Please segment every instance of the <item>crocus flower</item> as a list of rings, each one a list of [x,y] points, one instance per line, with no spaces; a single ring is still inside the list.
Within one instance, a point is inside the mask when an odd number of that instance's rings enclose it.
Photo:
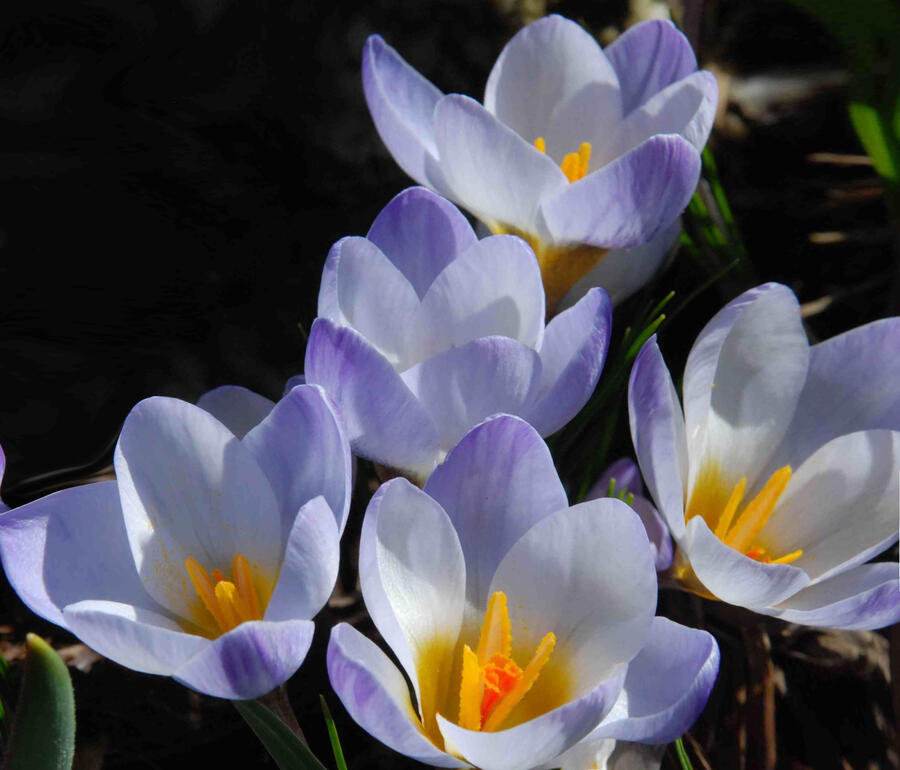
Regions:
[[[645,527],[653,553],[655,566],[658,571],[666,570],[671,566],[673,555],[672,541],[667,526],[651,501],[646,497],[643,483],[638,469],[634,462],[628,458],[620,458],[609,465],[602,473],[598,480],[585,496],[586,501],[606,497],[616,497],[623,500],[637,513]]]
[[[533,252],[523,240],[512,235],[489,236],[479,241],[464,216],[448,201],[422,188],[412,188],[397,195],[377,217],[366,237],[347,237],[333,245],[325,265],[319,297],[318,317],[312,326],[306,352],[305,373],[309,382],[321,385],[338,406],[355,453],[422,480],[469,429],[488,416],[502,412],[523,416],[544,436],[564,426],[588,400],[600,375],[609,341],[612,309],[605,291],[596,289],[544,327],[544,291]]]
[[[404,675],[378,646],[346,623],[333,627],[327,657],[330,681],[352,717],[369,733],[395,750],[432,766],[514,770],[548,766],[579,742],[610,738],[651,743],[666,743],[689,727],[704,705],[718,670],[718,649],[711,635],[654,616],[657,590],[651,550],[641,520],[621,501],[607,498],[570,507],[546,445],[526,422],[503,414],[483,422],[466,435],[430,477],[423,491],[399,477],[381,485],[366,511],[360,545],[360,579],[368,613],[410,680],[418,707],[414,709]]]
[[[703,329],[690,352],[684,375],[682,409],[655,339],[648,340],[634,364],[629,389],[631,431],[643,476],[677,543],[672,577],[695,592],[793,622],[850,629],[877,628],[900,620],[897,563],[864,563],[897,541],[900,453],[900,319],[892,318],[865,325],[816,345],[808,345],[795,295],[784,285],[767,284],[748,291],[724,307]]]
[[[575,283],[595,268],[590,285],[603,285],[616,301],[640,286],[659,264],[676,231],[673,226],[697,186],[701,166],[699,156],[711,129],[717,101],[716,79],[708,72],[699,70],[687,39],[669,22],[650,21],[634,26],[603,51],[580,25],[554,14],[534,22],[517,33],[501,52],[488,78],[483,105],[465,95],[443,94],[404,61],[379,35],[369,37],[363,50],[363,84],[368,105],[379,134],[400,167],[416,181],[455,201],[480,219],[494,233],[518,233],[532,244],[541,266],[549,309],[554,309]],[[649,245],[645,251],[613,256],[610,252]]]
[[[1,485],[5,473],[6,465],[6,459],[5,454],[1,446],[0,448],[0,483]],[[9,508],[2,499],[0,499],[0,514],[10,509]]]
[[[0,557],[9,580],[23,601],[37,614],[65,628],[105,656],[134,670],[170,676],[199,692],[232,699],[250,699],[267,693],[292,675],[306,655],[313,633],[312,618],[329,597],[337,574],[340,536],[349,506],[350,453],[335,414],[319,388],[300,385],[285,397],[241,440],[205,410],[177,399],[154,397],[138,403],[126,418],[114,457],[117,480],[65,489],[0,516]]]

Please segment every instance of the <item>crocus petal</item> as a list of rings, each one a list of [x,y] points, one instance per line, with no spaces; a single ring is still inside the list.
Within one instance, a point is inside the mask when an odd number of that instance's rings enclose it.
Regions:
[[[546,153],[556,162],[561,164],[567,154],[578,151],[585,141],[593,147],[599,147],[607,141],[623,118],[617,86],[608,82],[595,81],[585,85],[562,102],[557,104],[549,117],[544,117],[542,133]]]
[[[775,607],[761,610],[767,614],[795,623],[853,630],[869,630],[888,626],[900,621],[900,582],[898,578],[899,566],[893,561],[858,566],[839,575],[806,588]]]
[[[630,376],[628,397],[631,434],[641,471],[652,496],[677,541],[684,533],[684,489],[687,481],[688,465],[684,420],[671,377],[662,357],[654,335],[645,344],[635,360]]]
[[[0,554],[6,576],[20,597],[31,610],[54,623],[65,626],[61,609],[67,605],[87,599],[102,599],[151,607],[155,606],[139,578],[131,554],[123,521],[117,485],[110,481],[69,488],[44,497],[0,516]]]
[[[243,442],[251,451],[268,479],[278,501],[282,517],[282,542],[286,542],[299,508],[317,495],[323,494],[335,517],[338,528],[342,532],[348,513],[351,494],[352,455],[338,417],[321,387],[301,384],[286,395],[263,421],[246,436]]]
[[[313,638],[314,625],[310,620],[295,620],[279,622],[257,621],[245,622],[211,642],[172,673],[173,679],[193,689],[211,696],[237,700],[247,700],[261,697],[285,682],[296,672],[306,656]]]
[[[516,417],[504,415],[489,419],[472,429],[449,453],[444,462],[435,469],[425,486],[425,491],[445,509],[457,533],[465,558],[468,602],[470,607],[480,609],[486,606],[490,582],[500,562],[514,544],[536,523],[553,512],[568,507],[567,498],[546,444],[528,423]]]
[[[440,505],[404,479],[398,477],[382,485],[372,499],[366,512],[361,535],[359,557],[360,580],[368,611],[380,633],[405,668],[419,696],[418,663],[423,653],[436,645],[447,645],[452,651],[461,627],[465,594],[465,568],[462,550],[452,523]]]
[[[499,335],[514,339],[531,348],[539,348],[544,334],[545,298],[540,270],[532,249],[520,238],[509,235],[498,235],[485,238],[475,243],[449,265],[434,281],[422,301],[418,325],[420,343],[414,358],[419,361],[452,347],[458,347],[478,338]]]
[[[63,608],[63,624],[84,642],[105,657],[134,670],[150,674],[170,675],[182,664],[211,644],[209,639],[186,632],[171,618],[152,611],[113,601],[84,600]]]
[[[533,767],[554,758],[583,738],[610,708],[621,686],[621,679],[616,677],[599,684],[583,696],[549,712],[516,726],[494,732],[471,731],[458,726],[439,715],[438,722],[448,748],[461,755],[475,766],[484,770],[516,770]]]
[[[461,253],[476,243],[477,238],[467,219],[452,203],[424,188],[409,188],[396,195],[378,215],[365,237],[377,246],[407,279],[421,299],[437,276]]]
[[[654,556],[655,567],[658,572],[665,571],[671,566],[674,556],[674,547],[668,526],[651,501],[644,496],[635,496],[630,505],[641,520],[645,528]]]
[[[575,22],[556,15],[550,15],[524,27],[506,45],[494,65],[487,81],[484,103],[487,110],[529,142],[547,134],[548,119],[558,106],[586,87],[595,84],[603,87],[596,103],[596,113],[610,112],[615,120],[621,116],[621,110],[617,75],[593,37]],[[579,148],[576,144],[561,152],[573,152]]]
[[[623,689],[616,704],[601,725],[586,739],[607,738],[653,744],[664,744],[681,736],[694,722],[705,706],[718,674],[720,656],[717,642],[708,632],[687,627],[661,617],[655,617],[646,644],[629,665]]]
[[[580,180],[567,186],[554,196],[546,196],[541,204],[541,211],[553,240],[559,242],[583,242],[607,248],[619,248],[639,246],[651,240],[675,221],[687,205],[698,183],[701,163],[698,151],[688,142],[678,135],[662,135],[651,137],[630,151]]]
[[[337,326],[326,319],[319,318],[313,323],[306,350],[305,369],[308,382],[322,386],[336,404],[349,439],[356,453],[391,467],[404,469],[427,476],[437,460],[438,438],[432,420],[388,361],[353,330]]]
[[[562,770],[585,770],[585,768],[594,768],[598,770],[660,770],[666,746],[652,746],[610,739],[602,739],[598,741],[583,741],[540,770],[558,768]]]
[[[546,329],[540,350],[541,364],[541,379],[538,398],[525,416],[542,435],[549,435],[562,427],[578,413],[591,396],[601,373],[608,348],[612,323],[612,306],[604,289],[591,289],[578,304],[554,317]]]
[[[506,337],[492,336],[474,340],[460,347],[452,348],[411,368],[401,375],[404,382],[428,411],[438,431],[441,447],[449,451],[469,429],[491,415],[502,412],[520,415],[529,406],[539,382],[541,373],[540,358],[534,350]]]
[[[900,431],[861,431],[834,439],[818,450],[795,471],[774,513],[761,534],[760,544],[770,552],[789,553],[802,548],[804,553],[793,563],[804,570],[816,581],[864,562],[897,541],[900,453]]]
[[[689,556],[691,565],[697,577],[714,596],[726,602],[751,609],[766,607],[779,603],[808,585],[810,578],[804,571],[790,564],[763,563],[752,559],[725,544],[711,531],[703,518],[697,515],[687,524],[683,551]]]
[[[707,425],[713,390],[722,349],[733,327],[745,310],[759,300],[765,299],[779,309],[779,317],[787,316],[796,311],[796,299],[788,287],[775,283],[768,283],[746,291],[723,307],[703,328],[692,346],[685,368],[683,383],[683,397],[686,428],[697,461],[702,456],[706,443]]]
[[[295,619],[311,619],[325,604],[332,592],[337,576],[340,556],[339,541],[340,535],[335,522],[335,517],[324,497],[318,496],[301,507],[297,514],[288,540],[276,586],[265,612],[265,621],[283,621]]]
[[[591,288],[596,286],[603,287],[607,292],[613,305],[618,305],[647,283],[659,270],[676,241],[681,230],[681,222],[680,217],[644,245],[628,249],[614,249],[609,252],[584,276],[575,283],[559,304],[559,309],[565,309],[575,304]]]
[[[273,408],[274,402],[244,387],[231,385],[225,385],[206,392],[197,400],[197,406],[212,414],[238,438],[242,438],[265,418]]]
[[[568,187],[568,181],[557,164],[548,156],[537,151],[532,145],[469,97],[453,94],[442,98],[435,108],[435,135],[449,196],[486,223],[515,228],[522,232],[542,236],[544,232],[536,232],[538,205],[543,198],[553,195]]]
[[[691,46],[686,37],[669,20],[648,20],[630,27],[603,51],[617,74],[620,86],[623,111],[626,115],[667,86],[678,81],[697,70],[697,62]]]
[[[0,484],[2,484],[3,477],[5,473],[6,463],[6,459],[5,454],[1,446],[0,449]],[[7,511],[9,508],[0,498],[0,513]]]
[[[156,397],[138,403],[127,416],[115,452],[114,460],[126,530],[137,569],[149,594],[158,602],[183,618],[207,615],[189,582],[184,562],[190,556],[208,570],[218,569],[230,574],[235,554],[241,554],[260,571],[260,579],[275,580],[281,557],[281,515],[270,485],[250,451],[221,423],[203,409],[176,399]]]
[[[428,765],[439,767],[471,767],[467,764],[437,748],[425,734],[410,700],[409,690],[403,675],[384,653],[372,642],[346,623],[341,623],[332,628],[327,655],[328,674],[333,688],[352,718],[372,736],[394,750]]]
[[[525,649],[535,649],[544,635],[552,631],[558,639],[554,654],[570,668],[577,698],[607,676],[617,664],[631,659],[641,648],[651,627],[657,596],[656,576],[644,527],[632,510],[620,500],[607,498],[583,503],[554,513],[538,522],[511,548],[498,567],[489,592],[502,591],[507,594],[514,639]]]
[[[799,465],[817,449],[838,436],[862,430],[883,429],[900,430],[900,357],[896,354],[900,347],[900,318],[888,318],[862,326],[810,347],[809,371],[796,410],[783,442],[772,463]]]
[[[649,138],[658,135],[679,135],[700,152],[706,143],[713,125],[718,97],[717,80],[709,71],[695,72],[672,84],[648,99],[643,105],[635,109],[619,124],[611,137],[597,148],[591,157],[592,167],[599,167],[630,151]]]
[[[345,237],[333,245],[327,258],[319,294],[318,315],[343,326],[349,326],[358,332],[393,364],[405,368],[405,354],[409,344],[409,336],[419,304],[415,289],[395,265],[369,239],[358,237]]]
[[[388,46],[380,36],[372,35],[367,39],[363,50],[362,73],[365,97],[378,133],[400,167],[419,183],[428,184],[429,180],[426,170],[427,160],[435,157],[432,117],[435,105],[442,95],[437,88],[406,63],[392,47]]]
[[[809,348],[795,295],[785,287],[770,287],[744,306],[728,330],[718,351],[713,378],[709,385],[709,407],[703,427],[698,429],[694,421],[687,426],[690,445],[692,486],[698,473],[710,462],[717,468],[724,484],[730,488],[743,477],[747,478],[748,500],[765,480],[760,474],[788,427],[805,380],[808,364]],[[688,383],[692,370],[685,378],[685,393],[696,393],[694,382]]]
[[[297,386],[307,384],[306,378],[304,374],[298,374],[290,377],[286,380],[282,394],[282,397],[286,395]]]

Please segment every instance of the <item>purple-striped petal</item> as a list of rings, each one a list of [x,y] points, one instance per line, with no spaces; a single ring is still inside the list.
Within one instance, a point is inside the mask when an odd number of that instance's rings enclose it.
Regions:
[[[556,511],[568,507],[567,498],[546,444],[528,423],[516,417],[503,415],[486,420],[469,431],[431,475],[425,486],[425,492],[440,504],[448,514],[458,535],[466,562],[467,598],[470,607],[480,608],[486,605],[490,583],[498,565],[509,550],[536,522]]]
[[[223,385],[205,393],[197,400],[197,406],[212,414],[238,438],[242,438],[265,418],[274,406],[274,402],[244,387],[231,385]]]
[[[337,577],[340,556],[339,541],[340,534],[335,523],[335,517],[324,497],[318,496],[301,507],[297,514],[285,548],[283,561],[274,592],[266,608],[264,619],[268,621],[282,621],[313,618],[324,605],[331,594]]]
[[[754,560],[726,545],[712,532],[704,519],[698,515],[688,523],[685,535],[684,550],[698,579],[716,597],[723,601],[750,609],[766,607],[779,603],[807,586],[811,578],[802,570],[789,564],[765,563]]]
[[[696,71],[698,63],[688,40],[669,20],[648,20],[631,27],[604,49],[604,53],[616,72],[620,83],[623,114],[628,114],[662,89]]]
[[[900,621],[900,566],[895,561],[862,565],[804,589],[775,607],[760,610],[765,613],[795,623],[853,630],[869,630],[885,627]]]
[[[362,73],[364,94],[378,133],[400,167],[420,184],[429,184],[429,178],[426,168],[429,159],[433,160],[436,155],[432,119],[435,105],[442,95],[440,91],[402,59],[379,35],[371,35],[364,45],[362,59]]]
[[[476,243],[477,238],[467,219],[452,203],[424,188],[417,187],[407,189],[396,195],[378,215],[365,237],[377,246],[407,279],[421,300],[437,276],[461,253]]]
[[[559,107],[585,88],[595,85],[603,87],[596,100],[596,113],[610,113],[613,120],[621,117],[621,105],[618,90],[618,80],[613,68],[590,33],[574,22],[557,15],[550,15],[524,27],[506,45],[494,65],[487,81],[484,99],[485,108],[531,144],[540,136],[547,137],[551,116]],[[556,159],[556,153],[577,152],[578,144],[568,148],[555,148],[548,144],[548,152]]]
[[[351,444],[356,453],[387,466],[405,470],[427,477],[438,458],[438,437],[433,421],[388,361],[353,330],[337,326],[326,319],[320,318],[313,323],[306,351],[305,370],[308,382],[322,386],[336,405]]]
[[[89,599],[101,599],[159,609],[147,593],[137,573],[125,530],[116,482],[97,482],[60,491],[8,512],[0,516],[0,552],[5,573],[12,586],[30,609],[53,623],[65,626],[61,610],[67,605]]]
[[[466,763],[438,749],[425,734],[411,703],[408,687],[403,675],[384,653],[372,642],[346,623],[341,623],[332,628],[327,655],[328,674],[333,688],[351,717],[372,736],[392,749],[428,765],[438,767],[471,767]]]
[[[524,723],[494,732],[471,731],[458,726],[439,715],[438,722],[448,747],[459,753],[473,765],[484,770],[517,770],[534,767],[554,758],[581,740],[603,717],[611,707],[621,687],[621,677],[614,677],[599,684],[581,697]]]
[[[119,602],[98,600],[84,600],[63,608],[63,625],[89,646],[105,657],[136,671],[161,675],[170,675],[184,663],[211,645],[210,639],[185,631],[180,624],[167,615]]]
[[[680,217],[649,241],[641,246],[628,249],[615,249],[610,251],[584,276],[576,282],[560,302],[559,309],[565,309],[572,306],[591,288],[597,286],[604,288],[607,292],[613,305],[618,305],[647,283],[661,267],[681,232],[681,222]]]
[[[543,343],[540,347],[541,377],[537,399],[525,416],[542,436],[548,435],[561,428],[579,412],[591,396],[601,373],[608,348],[612,323],[612,307],[608,296],[603,289],[592,289],[578,304],[554,317],[546,328]]]
[[[432,421],[437,427],[441,447],[445,450],[452,448],[469,429],[489,416],[499,413],[523,414],[530,405],[540,379],[541,363],[537,352],[515,340],[497,335],[474,340],[464,345],[450,349],[413,367],[402,374],[402,379],[429,413]]]
[[[466,96],[453,94],[442,98],[435,109],[434,125],[441,166],[448,188],[448,196],[489,225],[498,225],[543,237],[544,232],[535,232],[539,204],[544,198],[551,197],[568,187],[568,181],[558,165],[548,156],[538,151],[532,144],[500,121],[477,102]]]
[[[635,247],[648,242],[674,222],[687,205],[697,185],[700,173],[700,155],[689,142],[677,135],[653,136],[634,149],[584,178],[567,186],[554,196],[546,196],[541,203],[541,211],[552,239],[558,242],[583,242],[607,248]]]
[[[687,482],[688,462],[684,420],[671,377],[662,357],[654,335],[647,341],[635,360],[630,376],[628,397],[631,434],[640,468],[652,497],[676,539],[680,539],[684,532],[684,490]]]
[[[622,694],[610,713],[588,739],[609,738],[653,744],[664,744],[681,736],[694,722],[705,706],[718,674],[720,656],[717,642],[708,632],[687,627],[661,617],[655,617],[645,646],[629,665]]]
[[[253,621],[243,623],[209,643],[195,655],[180,665],[172,674],[175,680],[193,689],[211,696],[237,700],[254,699],[266,694],[288,680],[297,670],[306,656],[313,637],[314,625],[310,620],[291,620],[281,622]]]
[[[312,385],[300,385],[283,397],[267,417],[244,438],[243,442],[253,454],[269,481],[279,503],[282,519],[282,542],[286,542],[300,507],[322,494],[333,512],[338,529],[342,532],[348,514],[351,494],[351,454],[349,444],[335,410],[320,387]]]

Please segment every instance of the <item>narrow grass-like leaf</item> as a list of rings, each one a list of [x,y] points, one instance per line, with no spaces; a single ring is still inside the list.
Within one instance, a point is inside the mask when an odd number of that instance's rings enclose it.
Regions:
[[[315,757],[309,749],[282,720],[267,707],[256,701],[233,701],[235,707],[254,732],[281,770],[326,770],[324,765]]]
[[[692,764],[683,743],[682,738],[678,738],[675,742],[676,751],[682,770],[693,770]]]
[[[337,766],[337,770],[348,770],[335,724],[324,696],[320,694],[320,698],[321,706],[326,724],[335,760]]]

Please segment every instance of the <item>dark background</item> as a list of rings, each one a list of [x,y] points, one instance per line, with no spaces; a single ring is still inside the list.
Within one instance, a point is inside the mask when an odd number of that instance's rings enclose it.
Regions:
[[[359,77],[361,47],[367,35],[378,31],[439,88],[481,96],[491,63],[521,22],[521,7],[501,0],[377,0],[369,3],[182,0],[177,2],[13,0],[0,11],[0,441],[9,459],[3,494],[8,503],[18,504],[104,469],[121,422],[136,400],[159,393],[193,400],[210,387],[235,382],[276,399],[286,378],[302,369],[305,331],[313,320],[321,267],[330,244],[345,234],[363,234],[378,211],[409,181],[386,154],[367,113]],[[844,109],[847,93],[839,50],[825,29],[784,1],[708,1],[692,33],[702,63],[718,72],[724,104],[711,144],[758,279],[786,281],[807,306],[811,334],[823,338],[898,310],[892,303],[896,270],[879,181],[864,163],[810,160],[811,153],[861,154]],[[166,679],[142,676],[101,660],[86,674],[75,672],[81,766],[87,768],[265,767],[264,754],[228,704],[198,697]],[[782,697],[779,727],[783,767],[892,766],[886,742],[893,736],[883,637],[872,634],[875,653],[835,653],[802,633],[788,637],[773,657],[795,677]],[[326,756],[316,694],[328,691],[322,656],[327,629],[336,617],[357,617],[358,606],[325,611],[313,650],[291,689],[314,747]],[[745,669],[726,669],[698,735],[721,769],[737,767],[740,737],[726,719]],[[708,289],[663,332],[663,348],[675,372],[700,326],[736,291],[732,281]],[[350,722],[331,695],[352,767],[403,767],[405,761],[378,746]],[[9,658],[26,631],[34,628],[63,645],[73,640],[25,611],[6,588],[1,629]],[[567,0],[549,9],[580,20],[597,34],[625,19],[627,3]],[[647,291],[660,297],[673,286],[684,296],[707,278],[691,260],[679,259]],[[698,606],[665,599],[686,623]],[[625,434],[615,448],[629,451]]]

